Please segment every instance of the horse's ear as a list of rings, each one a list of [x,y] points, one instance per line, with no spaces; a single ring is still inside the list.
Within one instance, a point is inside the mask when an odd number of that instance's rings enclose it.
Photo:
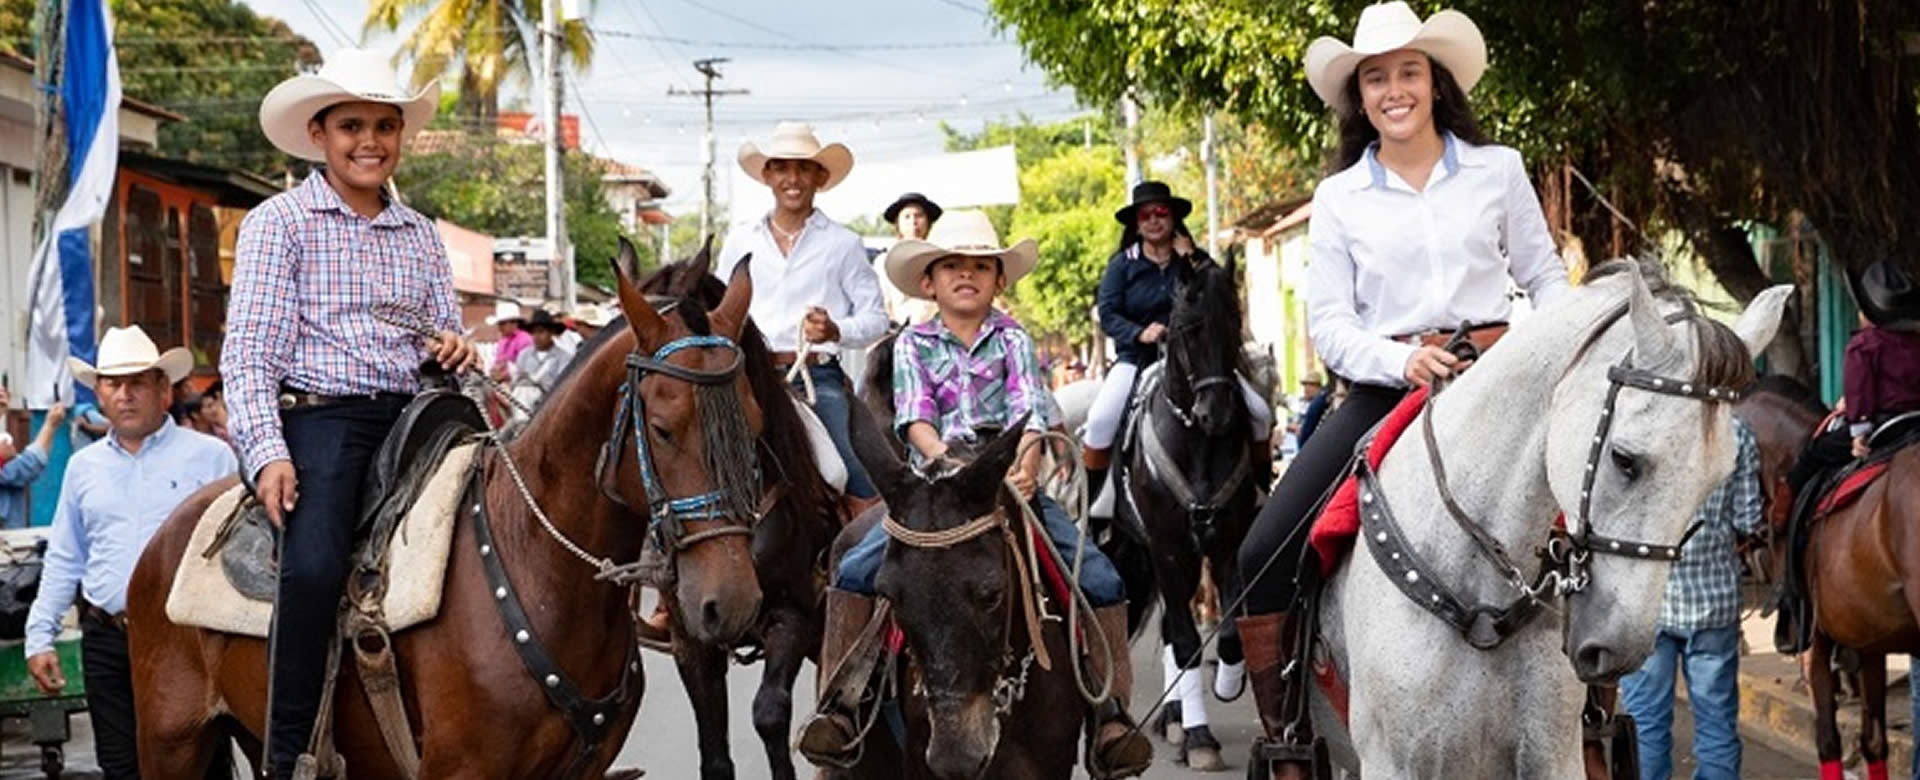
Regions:
[[[859,463],[872,478],[876,488],[888,503],[897,506],[905,505],[904,490],[910,483],[910,471],[898,456],[888,440],[889,434],[871,411],[864,404],[854,403],[849,407],[849,432],[850,444]]]
[[[622,267],[622,260],[631,256],[631,245],[622,237],[622,257],[611,261],[616,281],[617,294],[630,329],[634,332],[639,345],[644,352],[650,353],[667,341],[668,326],[642,292],[636,287],[631,278]]]
[[[996,436],[978,456],[962,470],[956,478],[959,482],[960,495],[967,497],[996,497],[1000,494],[998,489],[1006,477],[1018,453],[1019,444],[1025,433],[1029,414],[1021,417]]]
[[[704,240],[701,249],[693,256],[681,262],[681,267],[677,268],[670,294],[676,297],[696,297],[705,278],[713,274],[712,236],[708,235]]]
[[[1231,247],[1224,254],[1225,259],[1223,266],[1229,280],[1233,280],[1237,274],[1237,268],[1238,254],[1237,247]]]
[[[1669,327],[1645,280],[1638,262],[1629,260],[1629,310],[1635,334],[1634,367],[1643,370],[1654,370],[1668,365],[1682,354],[1677,345],[1675,331]]]
[[[1191,284],[1197,272],[1195,264],[1191,262],[1178,262],[1170,264],[1174,267],[1176,282],[1183,286]]]
[[[630,279],[637,279],[640,265],[636,248],[629,239],[624,236],[618,236],[619,249],[617,257],[613,260],[615,276]]]
[[[753,293],[753,287],[750,269],[752,255],[748,252],[734,267],[724,296],[713,312],[713,317],[723,335],[737,341],[747,319]]]
[[[1785,308],[1791,299],[1795,288],[1791,285],[1777,285],[1761,292],[1753,299],[1732,328],[1746,346],[1751,356],[1758,357],[1763,353],[1774,339],[1783,318]]]

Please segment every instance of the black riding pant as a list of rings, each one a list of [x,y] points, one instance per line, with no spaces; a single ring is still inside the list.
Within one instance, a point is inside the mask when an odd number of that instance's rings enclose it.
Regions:
[[[1317,565],[1317,557],[1305,546],[1311,512],[1342,474],[1359,440],[1396,406],[1405,395],[1406,389],[1354,384],[1343,403],[1323,418],[1311,437],[1289,465],[1242,544],[1239,554],[1240,573],[1249,583],[1245,601],[1249,614],[1266,614],[1286,610],[1296,594],[1299,566]]]
[[[1826,432],[1811,440],[1804,448],[1788,474],[1788,483],[1795,496],[1799,496],[1816,476],[1824,471],[1844,465],[1852,461],[1852,437],[1846,427]]]
[[[361,506],[363,484],[374,456],[409,399],[384,396],[283,412],[283,433],[297,477],[297,505],[286,519],[280,549],[278,597],[269,641],[272,648],[269,753],[275,779],[291,776],[296,759],[308,746],[324,682],[325,667],[349,568],[355,527]]]
[[[127,633],[124,627],[89,610],[83,610],[81,651],[88,715],[93,730],[95,759],[105,780],[136,780],[140,777],[138,765],[136,715],[129,658]],[[232,777],[232,748],[229,739],[222,738],[205,777],[209,780],[227,780]]]

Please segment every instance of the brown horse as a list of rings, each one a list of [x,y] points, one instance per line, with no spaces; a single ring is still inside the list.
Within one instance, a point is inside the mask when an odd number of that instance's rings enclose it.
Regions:
[[[1802,564],[1812,608],[1814,632],[1805,663],[1816,710],[1816,748],[1822,764],[1837,768],[1843,752],[1835,719],[1835,676],[1831,659],[1837,648],[1850,648],[1860,655],[1863,716],[1861,746],[1866,762],[1884,764],[1888,753],[1885,710],[1886,654],[1920,652],[1920,448],[1910,447],[1894,455],[1888,471],[1849,504],[1813,522]],[[1773,506],[1775,563],[1783,563],[1788,551],[1780,532],[1784,530],[1786,498],[1784,473],[1823,415],[1810,394],[1764,385],[1741,404],[1740,412],[1754,431],[1763,456],[1762,471],[1768,497]]]
[[[739,340],[753,290],[747,275],[738,273],[711,314],[696,300],[681,301],[670,316],[661,316],[616,263],[620,298],[628,324],[597,337],[518,437],[484,453],[482,496],[494,544],[483,554],[475,522],[460,522],[453,541],[443,601],[437,618],[392,637],[402,695],[424,778],[546,778],[597,776],[605,772],[632,727],[644,685],[633,657],[635,621],[627,588],[600,580],[597,569],[569,551],[539,522],[502,459],[517,463],[532,499],[558,533],[605,562],[635,561],[651,537],[648,507],[657,503],[671,515],[664,545],[677,578],[668,590],[688,632],[715,645],[731,642],[751,626],[761,600],[739,506],[748,496],[715,488],[741,483],[739,474],[709,464],[753,462],[750,433],[761,429],[761,413],[736,366],[741,354],[710,337]],[[177,508],[148,545],[132,576],[128,611],[142,774],[158,778],[199,777],[233,722],[250,737],[265,733],[267,662],[265,641],[172,624],[164,606],[195,521],[220,488],[211,486]],[[384,742],[350,656],[341,663],[334,742],[356,777],[403,777]],[[583,697],[612,696],[590,719],[607,739],[588,739],[582,724],[548,702],[555,683],[570,681]],[[494,555],[528,616],[527,632],[510,635],[481,555]],[[543,646],[559,673],[536,681],[516,650],[516,643]],[[711,515],[682,515],[667,499],[716,496]],[[619,456],[605,475],[595,466],[602,444]],[[685,337],[709,338],[663,350]],[[623,400],[640,402],[629,418]]]
[[[756,647],[766,665],[752,708],[752,722],[764,745],[773,780],[791,780],[796,777],[789,744],[792,710],[792,688],[804,660],[817,656],[823,628],[819,567],[842,522],[839,504],[824,481],[788,384],[774,367],[771,354],[756,325],[749,320],[741,335],[742,367],[765,421],[757,446],[766,495],[775,499],[754,528],[752,547],[756,572],[765,597],[756,627],[741,642]],[[701,642],[675,624],[674,659],[696,716],[703,780],[730,780],[735,774],[729,751],[726,676],[734,646]],[[711,305],[723,300],[727,287],[711,274],[710,251],[704,247],[693,259],[665,266],[640,285],[644,292],[676,298],[691,297]]]

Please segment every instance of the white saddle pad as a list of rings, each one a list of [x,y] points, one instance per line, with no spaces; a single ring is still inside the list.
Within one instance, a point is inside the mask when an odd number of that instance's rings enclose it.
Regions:
[[[390,630],[396,632],[435,618],[441,603],[449,552],[454,533],[457,507],[478,442],[450,449],[389,542],[390,580],[383,607]],[[272,618],[272,604],[246,598],[228,581],[218,556],[203,556],[226,518],[231,515],[245,494],[243,486],[237,485],[217,498],[205,511],[195,527],[166,604],[167,617],[177,624],[265,639]]]
[[[848,468],[840,456],[836,447],[823,423],[803,399],[795,398],[794,404],[807,429],[809,438],[822,478],[837,493],[844,493],[848,477]]]

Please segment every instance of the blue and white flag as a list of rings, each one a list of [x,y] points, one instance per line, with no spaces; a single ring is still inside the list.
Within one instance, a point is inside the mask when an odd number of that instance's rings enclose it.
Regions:
[[[114,187],[118,148],[118,111],[123,93],[111,36],[111,18],[108,0],[69,0],[63,45],[64,65],[58,89],[68,148],[69,191],[36,252],[31,274],[32,293],[28,350],[28,382],[23,393],[29,408],[46,408],[57,400],[71,402],[77,398],[65,357],[71,355],[92,364],[95,360],[95,301],[88,227],[102,218]]]

